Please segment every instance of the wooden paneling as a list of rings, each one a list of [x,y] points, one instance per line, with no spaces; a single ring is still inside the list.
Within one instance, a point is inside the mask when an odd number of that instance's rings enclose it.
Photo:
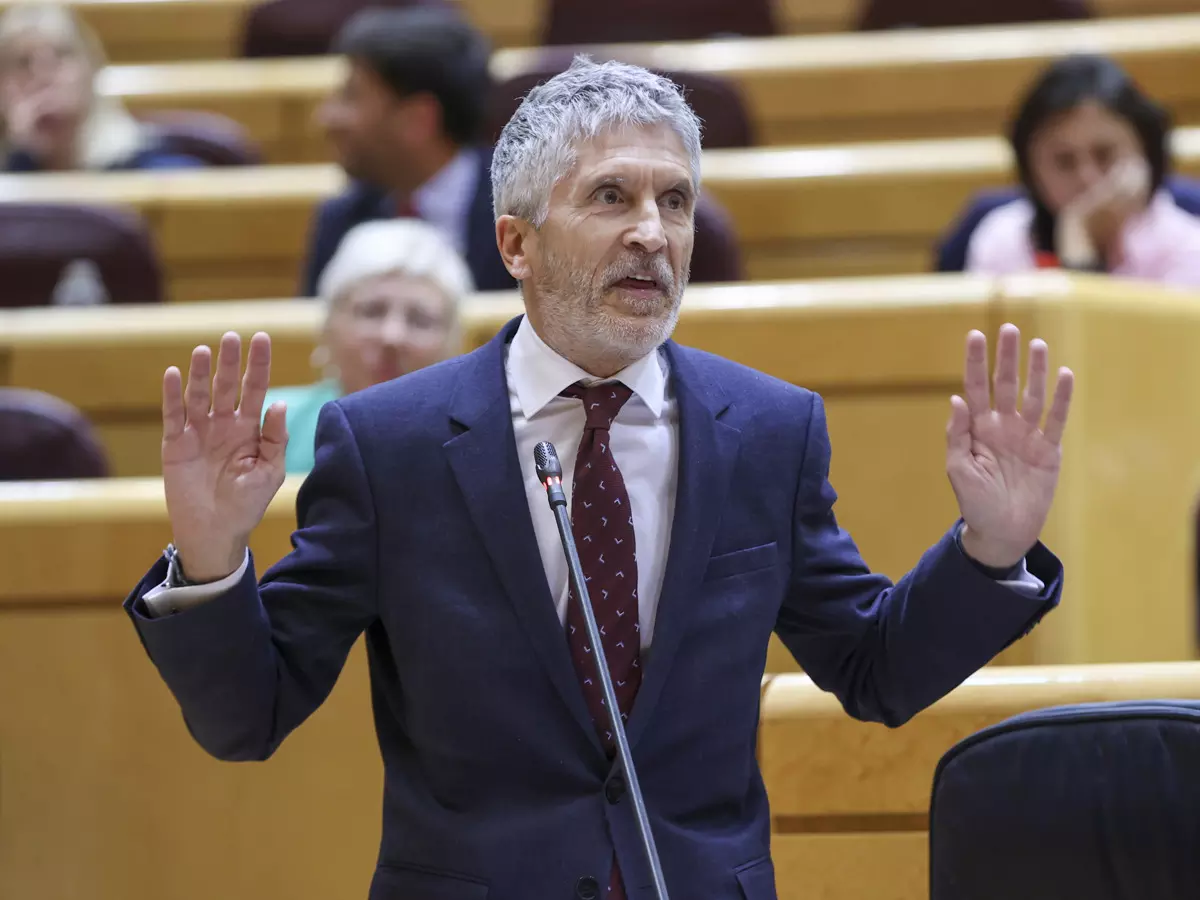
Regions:
[[[704,187],[728,209],[750,280],[766,280],[922,272],[929,269],[933,243],[975,189],[1003,184],[1009,179],[1009,156],[997,140],[968,140],[902,145],[712,151],[704,159]],[[0,201],[111,203],[138,209],[151,228],[165,268],[169,298],[175,302],[291,296],[296,291],[315,207],[342,189],[346,178],[330,163],[238,169],[0,176]]]
[[[587,48],[596,58],[613,57],[668,70],[696,71],[729,78],[741,88],[761,142],[770,145],[994,135],[1003,133],[1020,94],[1049,62],[1071,52],[1109,53],[1125,63],[1144,89],[1171,108],[1178,124],[1200,124],[1200,15],[984,29],[942,29],[891,33],[822,35],[657,44],[632,44]],[[329,152],[312,115],[340,81],[344,64],[337,58],[213,61],[108,67],[100,79],[102,91],[126,99],[133,110],[204,109],[224,113],[241,121],[261,144],[271,162],[308,162],[329,159]],[[491,64],[497,79],[529,71],[542,57],[540,49],[514,48],[497,51]]]
[[[982,728],[1027,710],[1074,703],[1163,698],[1200,698],[1200,662],[1133,665],[987,668],[898,730],[850,720],[834,697],[818,690],[805,675],[776,675],[765,693],[759,753],[775,822],[773,849],[781,898],[847,900],[870,896],[895,900],[925,900],[928,896],[927,818],[934,770],[940,757],[959,741]]]
[[[98,33],[112,62],[131,63],[230,58],[239,52],[245,16],[257,0],[72,0],[71,4]],[[458,5],[496,47],[526,47],[539,45],[547,0],[458,0]],[[855,26],[863,6],[862,0],[777,0],[777,26],[785,32],[795,34],[849,31]],[[1109,18],[1181,14],[1198,11],[1196,0],[1091,0],[1096,15]]]
[[[952,521],[956,508],[944,471],[943,438],[949,395],[960,388],[963,337],[971,327],[994,331],[1006,319],[1051,342],[1052,364],[1074,367],[1079,385],[1064,451],[1063,475],[1045,539],[1067,566],[1067,603],[1003,656],[1003,662],[1085,662],[1190,659],[1196,652],[1192,513],[1199,484],[1200,400],[1186,386],[1200,383],[1200,298],[1131,282],[1048,273],[1012,279],[942,276],[690,288],[676,338],[819,391],[825,398],[833,446],[832,480],[840,495],[838,513],[873,568],[897,578]],[[122,475],[156,475],[161,374],[168,364],[184,365],[196,343],[214,344],[224,330],[267,331],[275,338],[275,383],[305,383],[316,377],[309,361],[321,314],[314,300],[250,304],[199,304],[149,309],[31,310],[0,313],[0,375],[10,384],[47,390],[77,405],[96,421]],[[478,346],[521,308],[515,295],[479,296],[464,309],[468,347]],[[775,671],[795,667],[776,645],[771,656]],[[1139,608],[1132,621],[1127,613],[1131,601]]]
[[[711,151],[704,156],[704,186],[728,211],[751,281],[920,273],[931,268],[935,244],[974,192],[1007,184],[1011,178],[1011,153],[999,138],[982,138],[802,148],[769,148]],[[0,176],[0,201],[85,202],[126,205],[139,211],[151,228],[165,268],[170,300],[181,301],[290,297],[296,292],[315,207],[345,186],[345,175],[331,164],[165,172],[79,173]],[[1200,177],[1200,128],[1176,131],[1174,145],[1178,170]]]

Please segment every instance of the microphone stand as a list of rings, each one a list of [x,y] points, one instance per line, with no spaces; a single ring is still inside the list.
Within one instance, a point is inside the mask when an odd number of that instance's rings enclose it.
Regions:
[[[566,507],[566,497],[561,485],[562,468],[554,446],[548,442],[540,442],[534,449],[535,468],[539,479],[547,491],[549,504],[556,518],[561,541],[567,559],[571,584],[582,612],[589,639],[594,650],[594,656],[612,731],[615,737],[620,764],[625,776],[644,850],[652,873],[657,900],[668,900],[668,894],[657,850],[633,762],[629,745],[603,648],[601,637],[587,589]]]

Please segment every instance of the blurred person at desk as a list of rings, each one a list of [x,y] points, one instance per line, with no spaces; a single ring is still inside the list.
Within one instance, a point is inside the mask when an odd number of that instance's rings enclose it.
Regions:
[[[1054,63],[1042,75],[1023,101],[1012,125],[1011,141],[1024,195],[994,204],[977,219],[966,245],[965,271],[1002,275],[1042,268],[1061,268],[1102,273],[1175,285],[1200,285],[1200,221],[1180,206],[1171,189],[1164,186],[1169,168],[1169,117],[1164,110],[1142,92],[1116,62],[1100,56],[1073,56]],[[1173,188],[1195,195],[1195,185]]]
[[[0,157],[7,172],[189,168],[204,165],[198,158],[169,150],[153,126],[136,120],[118,100],[98,94],[95,80],[107,61],[99,40],[67,7],[54,4],[24,4],[8,8],[0,17]]]
[[[353,16],[340,33],[333,48],[349,60],[345,83],[321,108],[318,115],[339,163],[353,182],[342,194],[324,203],[318,211],[303,274],[302,295],[315,295],[321,275],[345,233],[362,222],[400,217],[418,218],[438,228],[467,263],[478,291],[504,290],[517,287],[497,250],[490,171],[492,152],[481,143],[490,98],[489,47],[486,40],[453,9],[420,7],[403,9],[369,8]]]
[[[321,341],[313,360],[325,377],[310,385],[277,388],[270,391],[265,408],[278,401],[286,402],[289,439],[284,466],[289,474],[308,473],[313,467],[318,416],[326,403],[457,355],[462,350],[458,307],[475,288],[465,263],[435,228],[420,221],[403,219],[365,223],[349,231],[320,278],[319,295],[327,306]]]

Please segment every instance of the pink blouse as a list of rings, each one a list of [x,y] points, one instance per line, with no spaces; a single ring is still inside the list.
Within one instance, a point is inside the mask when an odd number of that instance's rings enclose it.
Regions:
[[[1144,211],[1130,219],[1123,232],[1123,260],[1111,275],[1180,286],[1200,286],[1200,220],[1179,208],[1167,191],[1159,191]],[[1032,203],[1022,198],[993,210],[978,225],[968,244],[966,271],[994,275],[1016,274],[1038,269],[1031,233],[1034,211]]]

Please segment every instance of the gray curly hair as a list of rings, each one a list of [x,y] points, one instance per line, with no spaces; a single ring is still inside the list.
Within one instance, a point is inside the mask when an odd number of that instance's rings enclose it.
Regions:
[[[531,90],[500,135],[491,164],[494,216],[511,215],[526,219],[539,228],[547,216],[551,190],[575,165],[577,144],[614,127],[667,124],[677,132],[691,161],[693,187],[700,191],[701,137],[700,122],[675,83],[644,68],[614,61],[598,63],[580,54],[567,70]]]

